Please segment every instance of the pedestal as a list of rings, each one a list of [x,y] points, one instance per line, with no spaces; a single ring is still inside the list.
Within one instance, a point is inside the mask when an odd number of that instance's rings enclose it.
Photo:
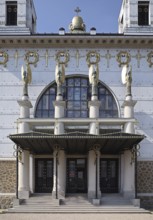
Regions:
[[[95,199],[102,198],[101,197],[101,192],[99,186],[99,163],[100,157],[99,159],[100,153],[100,152],[98,153],[97,162],[97,198],[96,197],[96,155],[94,150],[90,150],[88,156],[88,199]]]
[[[130,150],[126,150],[124,153],[124,157],[123,156],[122,159],[124,158],[124,162],[123,160],[122,160],[122,164],[124,163],[124,169],[122,181],[123,181],[123,194],[125,197],[133,199],[135,196],[135,166],[134,161],[132,164],[131,162],[132,154]],[[127,96],[125,101],[124,102],[122,106],[124,109],[124,118],[134,118],[134,107],[136,103],[137,102],[132,100],[132,96]],[[135,133],[134,123],[132,122],[127,122],[124,126],[124,132],[127,133]]]
[[[28,199],[30,194],[29,179],[29,152],[28,147],[30,146],[27,146],[27,150],[23,150],[22,153],[22,157],[20,162],[19,160],[18,166],[18,170],[19,174],[18,175],[18,195],[19,199]],[[30,118],[30,108],[32,108],[32,105],[30,101],[28,96],[24,96],[23,95],[22,100],[18,100],[18,103],[20,107],[20,118]],[[30,127],[28,123],[24,122],[23,122],[19,124],[19,133],[27,133],[30,131]]]
[[[22,154],[22,160],[23,161],[19,162],[19,173],[18,182],[19,180],[18,185],[18,195],[19,199],[28,199],[30,194],[29,181],[29,151],[23,151]]]
[[[89,107],[89,118],[96,119],[100,118],[99,117],[99,112],[100,102],[97,100],[92,100],[94,101],[89,101],[88,105]],[[99,125],[98,120],[94,122],[92,122],[90,123],[89,128],[89,132],[90,134],[94,134],[98,135],[99,133]]]
[[[65,101],[59,100],[54,102],[55,112],[55,119],[57,119],[64,118],[65,110]],[[59,122],[58,119],[55,123],[54,134],[58,135],[59,134],[63,134],[64,132],[64,124],[63,122]]]
[[[61,199],[65,198],[66,181],[66,159],[64,150],[54,151],[54,167],[53,184],[52,197],[55,199]]]

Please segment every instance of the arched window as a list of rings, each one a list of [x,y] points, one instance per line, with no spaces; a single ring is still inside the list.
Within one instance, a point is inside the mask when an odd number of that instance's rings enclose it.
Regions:
[[[65,117],[72,118],[86,118],[89,116],[89,112],[88,103],[91,99],[91,86],[90,88],[88,77],[78,76],[73,76],[66,78],[65,82],[63,86],[63,98],[66,102]],[[56,95],[56,83],[54,82],[48,86],[43,92],[38,99],[37,102],[35,110],[35,117],[38,118],[54,118],[54,107],[53,102],[55,101]],[[117,103],[114,97],[109,89],[101,82],[99,82],[98,87],[98,100],[101,102],[100,107],[100,113],[99,117],[102,118],[115,118],[119,116]]]

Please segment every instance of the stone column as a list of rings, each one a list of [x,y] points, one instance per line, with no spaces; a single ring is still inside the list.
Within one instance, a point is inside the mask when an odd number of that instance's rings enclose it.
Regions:
[[[66,181],[66,159],[65,152],[64,150],[60,150],[58,156],[58,197],[59,199],[64,198],[65,198]]]
[[[124,167],[123,178],[123,192],[124,196],[130,198],[134,198],[135,194],[135,164],[131,162],[132,155],[130,150],[126,150],[125,152],[124,150],[124,158],[123,156],[121,157],[125,159],[121,161],[124,163]],[[122,106],[124,109],[124,117],[127,118],[134,118],[134,107],[136,103],[137,102],[132,100],[132,96],[126,96],[126,98]],[[124,132],[127,133],[135,133],[134,124],[133,122],[127,122],[124,127]]]
[[[88,158],[88,198],[90,199],[94,199],[96,196],[96,152],[97,154],[97,195],[99,199],[101,196],[101,194],[99,186],[99,170],[100,152],[97,150],[92,149],[92,150],[89,151]],[[89,128],[89,133],[94,135],[98,135],[99,133],[99,122],[98,124],[99,112],[100,102],[98,101],[97,96],[92,96],[91,101],[89,101],[89,118],[94,119],[95,119],[95,121],[90,123]],[[93,147],[94,149],[94,146]]]
[[[95,150],[90,150],[88,154],[88,199],[92,199],[96,198],[96,156],[97,158],[97,198],[101,198],[101,193],[99,184],[100,178],[99,180],[100,176],[100,168],[99,170],[100,164],[100,153],[99,151],[95,152]],[[97,157],[96,155],[97,153]]]
[[[90,123],[89,129],[89,133],[92,134],[98,135],[99,133],[99,126],[98,119],[97,122],[96,119],[100,118],[99,117],[99,111],[100,103],[99,101],[95,99],[96,100],[93,100],[89,101],[89,118],[94,119],[95,119],[95,120],[95,121]]]
[[[55,119],[65,118],[64,117],[65,105],[65,101],[61,100],[57,100],[54,102],[55,112]],[[59,134],[64,134],[64,124],[63,122],[59,122],[57,119],[57,122],[55,122],[54,134],[58,135]]]
[[[20,162],[19,163],[19,168],[18,185],[18,193],[19,199],[25,199],[29,198],[29,193],[30,189],[29,184],[29,152],[28,147],[27,145],[27,150],[23,150],[22,153],[22,158]],[[22,100],[18,100],[18,104],[20,105],[20,118],[29,118],[30,116],[30,108],[32,108],[31,102],[29,100],[28,96],[24,96],[23,95]],[[26,133],[30,131],[29,123],[23,122],[19,124],[19,133]]]
[[[34,188],[35,182],[35,168],[34,170],[35,165],[34,161],[34,157],[31,153],[30,155],[30,171],[29,169],[30,175],[30,193],[34,193],[34,189],[35,187]]]
[[[53,189],[52,194],[53,198],[59,198],[57,199],[63,198],[65,197],[66,179],[66,159],[64,150],[61,150],[59,149],[63,147],[61,146],[57,146],[57,149],[55,149],[54,154],[54,172]],[[55,113],[55,119],[57,119],[64,118],[65,104],[65,100],[64,102],[62,96],[57,96],[56,99],[55,103],[54,101]],[[57,120],[55,123],[54,134],[57,135],[64,134],[64,123]],[[58,195],[56,195],[56,194],[56,189],[58,193]],[[56,169],[57,167],[57,171]]]

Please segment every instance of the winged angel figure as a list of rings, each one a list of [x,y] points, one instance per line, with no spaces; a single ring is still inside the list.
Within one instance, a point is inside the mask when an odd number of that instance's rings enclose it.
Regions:
[[[24,84],[23,91],[23,96],[28,96],[28,84],[30,84],[32,80],[32,72],[29,64],[24,65],[26,66],[23,65],[21,68],[21,74],[22,80]]]

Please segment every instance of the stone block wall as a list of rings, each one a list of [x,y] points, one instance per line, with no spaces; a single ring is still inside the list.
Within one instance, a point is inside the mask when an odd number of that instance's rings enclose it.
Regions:
[[[138,161],[137,166],[137,175],[138,181],[137,179],[138,183],[138,193],[153,193],[153,161]]]
[[[0,161],[0,193],[2,193],[2,195],[0,195],[0,208],[2,209],[6,209],[12,207],[13,203],[13,198],[15,198],[15,195],[13,195],[8,195],[13,193],[15,194],[16,190],[16,161]]]
[[[150,193],[150,196],[142,196],[138,197],[141,199],[141,207],[151,210],[153,210],[153,196],[151,196],[153,193],[153,161],[138,161],[137,168],[137,172],[138,189],[138,193],[147,193],[149,195]]]
[[[0,161],[0,180],[1,178],[0,185],[0,193],[15,193],[16,189],[16,161]]]

